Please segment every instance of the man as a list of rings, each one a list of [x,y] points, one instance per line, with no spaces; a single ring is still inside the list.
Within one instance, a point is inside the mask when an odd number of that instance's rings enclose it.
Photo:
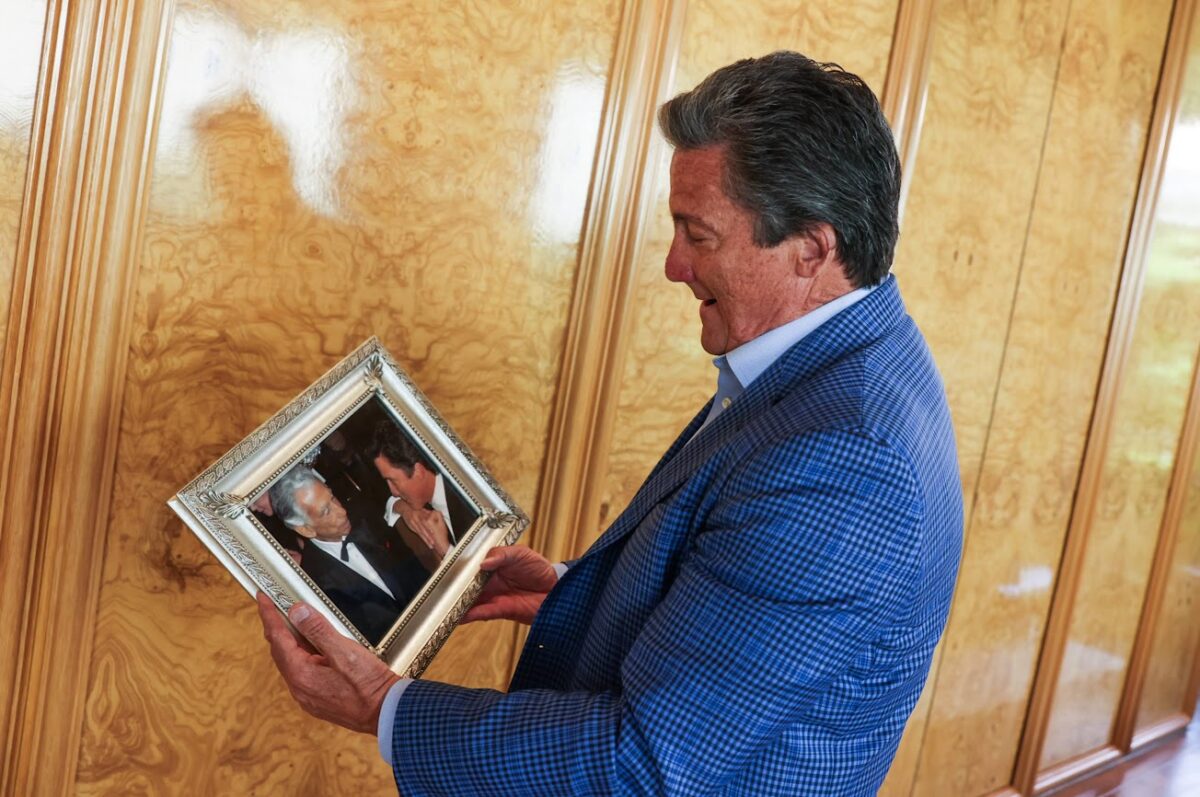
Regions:
[[[384,520],[402,535],[409,529],[418,539],[405,539],[418,553],[429,552],[438,562],[476,520],[478,513],[452,488],[411,440],[407,438],[393,422],[385,420],[377,424],[369,455],[380,475],[385,480],[392,497],[386,504]]]
[[[897,234],[899,166],[891,136],[874,96],[857,77],[788,52],[726,66],[660,109],[660,127],[673,146],[670,204],[676,232],[666,263],[667,278],[685,284],[700,303],[701,343],[719,368],[716,394],[675,441],[626,509],[592,547],[561,574],[527,548],[496,549],[483,564],[494,576],[470,618],[504,616],[533,622],[508,694],[395,678],[300,607],[290,618],[326,658],[308,653],[260,598],[260,611],[275,660],[293,689],[307,678],[340,690],[336,704],[300,689],[301,701],[313,713],[371,733],[375,717],[401,793],[496,795],[607,794],[867,795],[878,790],[919,693],[948,611],[961,548],[962,506],[953,435],[940,376],[888,273]]]
[[[326,484],[309,467],[297,466],[282,477],[269,491],[269,500],[276,514],[286,526],[305,539],[300,561],[301,567],[350,621],[373,644],[377,644],[425,582],[427,573],[401,544],[363,518],[352,519]]]
[[[313,466],[334,492],[339,495],[346,509],[352,512],[358,511],[362,514],[377,514],[389,497],[387,487],[360,446],[352,444],[349,427],[356,419],[346,421],[342,428],[335,429],[321,442],[319,454]]]

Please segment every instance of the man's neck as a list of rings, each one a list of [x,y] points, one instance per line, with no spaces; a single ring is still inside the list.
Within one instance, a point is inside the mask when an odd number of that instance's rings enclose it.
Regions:
[[[808,282],[808,289],[800,305],[800,311],[794,318],[789,320],[794,320],[815,310],[826,304],[854,291],[856,287],[845,274],[844,267],[839,266],[835,268],[821,268]]]

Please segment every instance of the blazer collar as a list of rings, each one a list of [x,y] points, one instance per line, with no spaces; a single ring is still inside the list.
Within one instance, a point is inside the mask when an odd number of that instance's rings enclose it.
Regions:
[[[761,374],[731,406],[696,435],[707,414],[712,400],[694,417],[652,471],[627,508],[590,549],[597,552],[623,536],[640,522],[650,510],[733,438],[751,420],[820,370],[875,341],[903,319],[906,313],[894,276],[889,276],[878,288],[801,339]]]

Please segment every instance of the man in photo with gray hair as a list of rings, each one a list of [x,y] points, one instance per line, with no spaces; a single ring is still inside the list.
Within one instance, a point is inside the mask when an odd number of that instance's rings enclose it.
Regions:
[[[790,52],[732,63],[661,107],[659,125],[674,149],[669,204],[675,231],[664,272],[697,299],[702,345],[718,369],[715,394],[681,433],[621,515],[580,559],[556,567],[526,547],[496,548],[482,565],[493,577],[470,618],[504,617],[533,624],[508,692],[400,679],[302,605],[291,608],[291,623],[321,652],[314,656],[293,638],[271,603],[260,598],[260,612],[273,655],[301,704],[317,716],[369,733],[376,732],[403,795],[588,795],[592,794],[869,795],[878,792],[919,695],[949,610],[961,551],[962,498],[953,430],[940,374],[890,272],[897,235],[900,168],[892,136],[875,97],[859,77]]]
[[[352,517],[322,479],[311,468],[300,465],[287,472],[269,489],[270,502],[277,517],[305,540],[299,565],[361,633],[373,644],[377,644],[422,586],[429,574],[382,523],[373,523],[369,517]]]

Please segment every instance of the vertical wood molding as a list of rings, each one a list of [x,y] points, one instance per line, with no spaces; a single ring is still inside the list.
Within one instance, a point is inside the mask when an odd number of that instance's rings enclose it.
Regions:
[[[887,75],[881,100],[881,105],[894,133],[902,170],[900,205],[900,217],[902,221],[909,188],[911,184],[923,122],[928,86],[928,72],[932,49],[935,10],[933,0],[899,0]]]
[[[0,390],[2,458],[0,466],[0,587],[6,607],[22,606],[0,619],[0,646],[8,652],[0,676],[4,730],[0,793],[49,795],[69,792],[74,778],[124,382],[131,302],[157,106],[170,18],[170,0],[60,0],[49,5],[13,291]]]
[[[1013,786],[1023,794],[1032,794],[1036,786],[1047,787],[1047,778],[1039,778],[1039,766],[1064,653],[1108,445],[1116,406],[1131,345],[1142,294],[1147,256],[1171,133],[1176,117],[1186,61],[1188,38],[1196,0],[1176,0],[1166,44],[1146,148],[1106,353],[1064,548],[1014,772]],[[1046,774],[1057,773],[1058,767],[1051,767]],[[1107,754],[1108,747],[1094,752]]]
[[[1197,646],[1194,656],[1192,671],[1185,692],[1184,706],[1182,710],[1190,722],[1195,715],[1197,704],[1200,700],[1200,646]]]
[[[611,438],[612,421],[627,342],[632,294],[644,235],[645,218],[652,209],[657,176],[652,156],[657,108],[672,83],[687,0],[626,0],[606,98],[571,309],[568,321],[544,467],[529,541],[554,562],[578,555],[578,542],[599,514],[601,484]]]
[[[1116,717],[1112,739],[1114,745],[1124,752],[1130,751],[1136,737],[1136,722],[1154,641],[1179,536],[1182,512],[1200,435],[1200,359],[1194,366],[1193,379],[1184,422],[1160,528],[1159,535],[1131,658]]]

